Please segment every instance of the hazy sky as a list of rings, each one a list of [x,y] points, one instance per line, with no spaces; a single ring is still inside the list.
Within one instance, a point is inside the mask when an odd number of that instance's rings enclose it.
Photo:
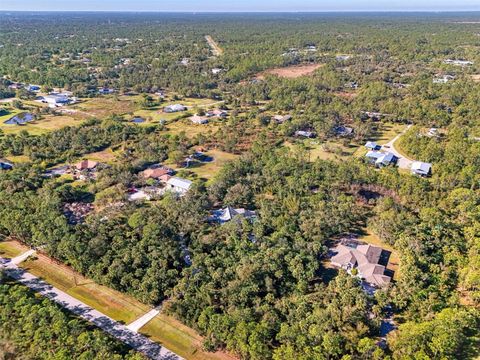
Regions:
[[[439,11],[443,10],[450,11],[475,10],[480,11],[480,0],[234,0],[227,1],[220,0],[96,0],[0,0],[0,10],[47,11],[57,10],[106,11],[193,11],[197,12],[204,11],[326,11],[399,11],[404,10],[408,11],[423,10]]]

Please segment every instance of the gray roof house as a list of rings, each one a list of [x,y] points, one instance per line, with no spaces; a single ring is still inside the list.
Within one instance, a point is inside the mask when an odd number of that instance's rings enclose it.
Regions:
[[[184,195],[190,188],[192,184],[192,181],[177,177],[172,177],[166,182],[167,190],[177,193],[179,195]]]
[[[385,153],[377,151],[370,151],[365,155],[369,162],[370,162],[376,165],[374,166],[380,167],[387,166],[393,164],[395,164],[398,160],[398,159],[393,153],[387,152]]]
[[[391,276],[385,275],[385,266],[379,264],[383,249],[379,247],[368,244],[364,245],[358,245],[357,248],[343,245],[338,245],[334,250],[336,254],[331,259],[331,263],[335,266],[350,271],[355,268],[358,272],[358,275],[366,282],[373,286],[382,287],[389,284],[391,280]]]
[[[427,176],[431,175],[431,170],[432,164],[418,161],[414,161],[411,166],[411,170],[412,174],[423,176]]]
[[[375,142],[369,141],[364,145],[367,149],[374,150],[380,150],[381,148],[382,147]]]
[[[230,206],[225,207],[227,208],[222,209],[214,210],[209,218],[209,221],[216,222],[222,224],[230,221],[235,218],[239,218],[242,217],[248,220],[253,220],[256,216],[256,212],[242,208],[238,208],[236,209]]]

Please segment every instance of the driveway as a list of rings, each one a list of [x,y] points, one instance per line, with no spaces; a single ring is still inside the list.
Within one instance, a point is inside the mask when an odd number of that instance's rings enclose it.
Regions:
[[[382,145],[382,149],[386,151],[388,151],[394,154],[398,159],[398,160],[397,164],[399,168],[404,169],[410,170],[411,166],[414,161],[413,159],[408,158],[403,155],[399,153],[395,147],[395,143],[406,131],[410,129],[412,125],[408,125],[403,131],[394,138],[384,145]]]
[[[6,262],[0,261],[0,264],[4,263],[3,265],[6,275],[44,296],[87,321],[97,326],[118,340],[121,341],[151,359],[158,360],[181,360],[182,358],[159,344],[152,341],[146,337],[131,330],[124,325],[114,320],[102,313],[92,308],[64,292],[54,287],[37,277],[25,271],[17,266],[21,259],[26,259],[25,253],[13,261]],[[0,260],[7,260],[1,258]]]

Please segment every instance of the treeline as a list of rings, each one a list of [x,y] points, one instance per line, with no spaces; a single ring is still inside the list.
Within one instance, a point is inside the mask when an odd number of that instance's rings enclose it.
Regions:
[[[102,331],[66,313],[60,308],[47,299],[37,296],[24,287],[1,279],[0,284],[0,358],[5,359],[113,359],[118,360],[122,359],[137,360],[145,358],[108,336]]]

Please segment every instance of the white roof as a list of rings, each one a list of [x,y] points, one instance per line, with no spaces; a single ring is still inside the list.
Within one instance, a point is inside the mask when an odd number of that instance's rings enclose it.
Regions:
[[[171,177],[167,182],[167,184],[174,187],[179,188],[186,190],[188,190],[190,187],[192,183],[192,181],[186,179],[175,177]]]
[[[420,161],[416,161],[414,162],[413,162],[411,167],[412,171],[416,173],[423,174],[427,175],[430,171],[433,164],[421,162]]]
[[[375,149],[377,146],[376,142],[368,141],[365,145],[365,147]]]

